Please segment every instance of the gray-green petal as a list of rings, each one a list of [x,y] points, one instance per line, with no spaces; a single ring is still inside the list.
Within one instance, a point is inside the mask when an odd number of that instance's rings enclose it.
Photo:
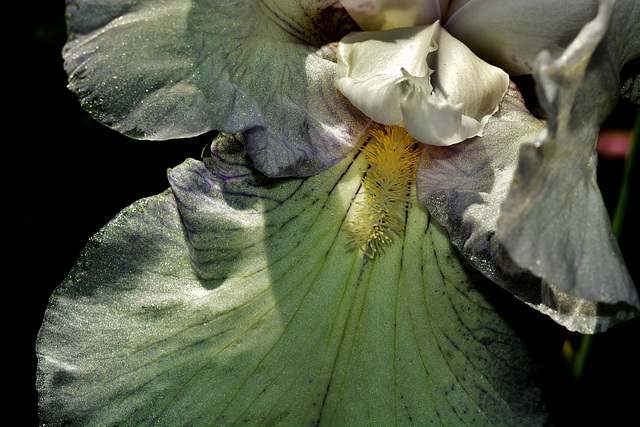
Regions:
[[[467,270],[443,230],[418,203],[408,211],[406,230],[387,251],[370,260],[357,251],[345,249],[344,219],[350,215],[365,163],[357,151],[322,174],[306,179],[269,179],[253,170],[239,137],[223,135],[214,143],[212,156],[204,162],[189,160],[170,172],[172,190],[129,206],[90,241],[73,271],[52,297],[38,341],[40,404],[47,425],[225,425],[230,424],[317,425],[541,425],[546,417],[540,410],[541,393],[535,382],[536,365],[522,340],[496,310],[493,284]]]
[[[619,250],[604,203],[596,182],[596,145],[599,128],[617,103],[620,95],[620,71],[625,63],[640,54],[640,6],[637,2],[624,0],[614,1],[600,1],[598,16],[586,26],[560,58],[552,58],[544,51],[539,56],[535,74],[539,97],[548,117],[548,126],[538,142],[522,146],[513,185],[505,202],[498,226],[498,237],[504,244],[511,258],[519,265],[542,279],[546,286],[542,309],[579,331],[588,332],[603,330],[620,321],[640,314],[640,299]]]
[[[598,16],[586,26],[561,58],[554,62],[543,54],[536,76],[543,107],[549,116],[548,123],[537,119],[528,111],[516,87],[511,87],[496,114],[488,122],[484,135],[445,149],[430,147],[424,151],[418,171],[418,196],[438,221],[446,226],[454,243],[477,269],[524,301],[571,330],[587,333],[602,331],[619,322],[638,316],[640,307],[637,292],[624,264],[611,229],[611,224],[595,179],[596,152],[595,147],[599,127],[615,105],[620,95],[619,74],[623,64],[640,53],[637,3],[618,1],[614,10],[609,2],[603,2]]]

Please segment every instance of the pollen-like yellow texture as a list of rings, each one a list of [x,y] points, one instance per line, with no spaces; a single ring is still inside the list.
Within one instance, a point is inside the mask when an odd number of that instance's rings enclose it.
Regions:
[[[411,188],[420,154],[419,143],[409,135],[402,126],[385,126],[374,124],[369,131],[369,136],[361,148],[369,164],[363,178],[364,196],[356,201],[355,218],[347,222],[349,233],[346,244],[347,249],[360,248],[368,258],[372,258],[393,242],[394,236],[404,230],[407,210],[411,207],[412,202],[410,198]]]

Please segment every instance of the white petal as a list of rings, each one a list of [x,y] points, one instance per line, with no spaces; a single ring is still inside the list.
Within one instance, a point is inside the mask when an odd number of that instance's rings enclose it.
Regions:
[[[352,77],[359,79],[382,75],[402,77],[401,68],[407,70],[410,74],[423,76],[427,74],[428,70],[426,58],[429,53],[436,50],[437,46],[432,44],[435,25],[409,28],[399,28],[387,31],[369,31],[349,34],[340,41],[338,48],[338,63],[337,78]]]
[[[403,119],[400,104],[401,101],[404,97],[400,83],[403,78],[387,76],[376,76],[368,79],[358,80],[347,78],[340,79],[336,81],[336,87],[362,111],[375,122],[388,125],[393,125],[401,123]],[[371,96],[372,92],[377,95]],[[386,108],[379,108],[382,106],[386,106]]]
[[[410,75],[419,76],[427,76],[430,71],[427,66],[426,56],[437,48],[431,44],[434,26],[395,29],[388,31],[353,33],[343,38],[338,47],[338,65],[336,87],[358,108],[374,121],[389,125],[402,123],[401,103],[406,98],[409,87],[403,69]],[[430,86],[423,88],[428,92],[432,91]]]
[[[464,106],[460,104],[453,104],[438,92],[427,93],[421,90],[414,90],[408,94],[401,108],[405,127],[410,134],[418,140],[433,145],[452,145],[477,134],[482,130],[481,122],[462,114]]]
[[[482,61],[460,42],[449,34],[437,22],[432,25],[375,32],[356,33],[343,38],[338,48],[338,66],[336,86],[354,105],[373,120],[385,124],[403,124],[413,137],[424,143],[434,145],[450,145],[479,134],[489,117],[495,112],[508,87],[508,76],[503,71]]]
[[[460,41],[443,29],[438,36],[439,49],[429,58],[429,64],[433,64],[435,71],[432,80],[433,87],[444,92],[450,102],[463,104],[462,113],[479,121],[486,120],[497,111],[498,105],[506,93],[509,83],[508,75],[500,69],[490,65],[480,59]]]

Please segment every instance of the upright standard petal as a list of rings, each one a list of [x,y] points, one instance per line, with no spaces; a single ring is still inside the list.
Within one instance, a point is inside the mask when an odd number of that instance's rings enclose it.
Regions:
[[[336,65],[324,55],[320,45],[337,40],[354,25],[344,10],[334,7],[335,1],[203,1],[181,0],[159,2],[154,0],[115,1],[97,0],[67,1],[67,15],[69,40],[64,49],[65,67],[69,75],[71,89],[79,95],[83,107],[101,122],[129,136],[146,139],[166,139],[192,136],[212,130],[231,132],[247,131],[247,147],[259,169],[267,175],[309,175],[324,169],[336,162],[353,148],[370,122],[350,106],[332,86]]]
[[[546,49],[556,57],[562,52],[585,24],[595,16],[597,9],[597,0],[577,0],[567,1],[547,0],[469,0],[465,1],[454,1],[449,15],[443,25],[453,36],[459,39],[485,60],[507,71],[510,75],[527,74],[532,73],[536,56],[541,50]]]
[[[538,95],[548,116],[548,126],[538,143],[524,146],[521,152],[513,186],[503,206],[503,212],[498,224],[498,236],[516,263],[544,280],[548,287],[545,304],[552,316],[563,316],[578,325],[585,320],[598,317],[601,321],[589,325],[589,332],[606,329],[609,325],[640,314],[640,301],[619,250],[603,200],[596,183],[596,144],[599,127],[616,104],[620,95],[619,74],[624,62],[640,54],[640,5],[633,1],[605,1],[601,2],[597,17],[586,26],[561,56],[554,58],[546,51],[540,54],[535,75],[539,85]]]
[[[345,8],[361,29],[368,31],[377,31],[403,27],[410,27],[430,24],[441,18],[449,0],[341,0],[340,2]]]
[[[481,133],[486,120],[494,113],[508,86],[508,76],[499,69],[486,63],[478,58],[465,46],[450,35],[437,22],[428,26],[395,29],[386,31],[353,33],[343,38],[339,45],[338,56],[338,70],[336,85],[351,102],[374,121],[389,125],[402,124],[414,138],[423,143],[433,145],[451,145]]]

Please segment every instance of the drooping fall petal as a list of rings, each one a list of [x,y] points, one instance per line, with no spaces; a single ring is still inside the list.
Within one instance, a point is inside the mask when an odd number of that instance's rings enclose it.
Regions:
[[[212,425],[257,424],[310,425],[399,424],[441,425],[468,424],[523,426],[542,424],[547,416],[540,410],[541,393],[534,380],[536,366],[525,343],[500,313],[501,290],[467,268],[450,244],[445,230],[431,219],[423,206],[413,206],[406,215],[406,230],[383,255],[370,259],[346,247],[345,222],[353,213],[366,161],[355,151],[333,168],[307,179],[269,179],[255,170],[237,136],[221,135],[205,162],[189,160],[170,172],[172,191],[136,203],[121,213],[89,242],[78,264],[52,298],[38,341],[40,406],[43,422],[50,425]]]

